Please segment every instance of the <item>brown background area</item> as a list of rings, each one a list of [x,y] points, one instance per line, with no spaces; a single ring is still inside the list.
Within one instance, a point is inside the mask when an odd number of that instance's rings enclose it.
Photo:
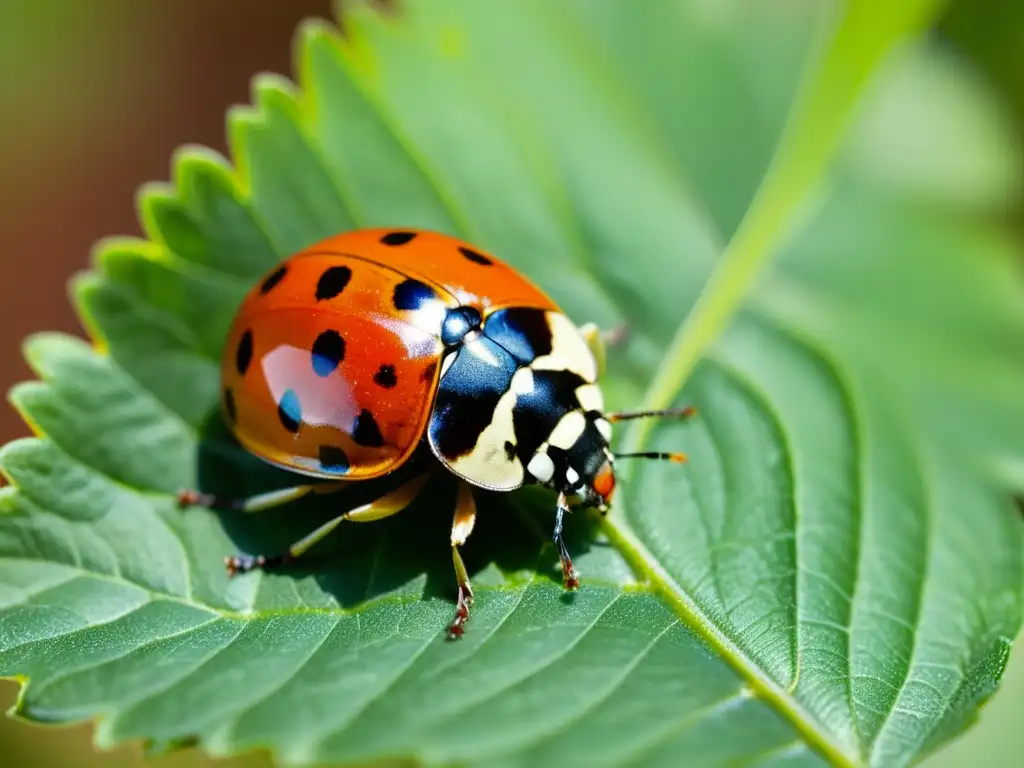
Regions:
[[[135,189],[144,181],[169,179],[171,155],[180,144],[201,143],[226,153],[225,112],[230,105],[249,102],[249,78],[261,69],[292,75],[291,41],[297,21],[308,15],[330,16],[331,0],[0,0],[0,313],[0,390],[33,376],[20,355],[21,340],[40,329],[82,333],[67,294],[68,277],[89,265],[92,244],[107,235],[140,234],[134,202]],[[115,757],[95,755],[89,747],[90,728],[44,731],[0,717],[0,765],[10,768],[33,765],[122,766],[138,764],[137,749],[119,750]],[[0,408],[0,444],[29,433],[27,427],[8,405]],[[193,751],[157,763],[165,768],[204,763]],[[16,686],[0,682],[0,707],[12,705]],[[265,765],[263,760],[244,760],[227,764]]]
[[[331,0],[65,0],[54,3],[17,0],[0,12],[4,49],[0,56],[0,200],[0,318],[0,389],[32,375],[20,358],[19,345],[26,335],[45,328],[81,332],[65,290],[70,274],[88,265],[92,244],[105,235],[140,234],[134,203],[134,191],[143,181],[169,179],[172,151],[184,143],[200,143],[226,152],[224,121],[227,106],[249,102],[249,78],[260,69],[291,74],[291,39],[297,21],[308,15],[328,16]],[[0,410],[0,443],[27,432],[19,417],[8,406]],[[41,71],[32,71],[39,59],[50,59]]]

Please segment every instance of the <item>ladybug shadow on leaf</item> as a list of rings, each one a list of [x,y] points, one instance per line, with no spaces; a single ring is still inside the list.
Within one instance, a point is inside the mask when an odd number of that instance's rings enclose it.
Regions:
[[[344,522],[299,558],[274,570],[275,577],[302,580],[310,577],[343,608],[353,608],[383,595],[423,596],[454,600],[457,588],[449,543],[458,481],[438,465],[438,470],[410,506],[392,516],[369,523]],[[537,573],[561,585],[559,561],[551,540],[556,498],[549,491],[535,488],[506,493],[474,491],[477,509],[475,529],[460,551],[476,586],[498,585],[506,577],[528,577]],[[277,555],[314,530],[348,510],[371,501],[392,490],[435,459],[428,452],[384,478],[358,482],[333,493],[313,494],[260,512],[208,511],[217,516],[234,550],[223,555]],[[197,458],[198,491],[237,500],[306,483],[307,478],[266,464],[237,443],[217,412],[210,413],[202,429]],[[574,556],[585,554],[594,544],[595,526],[589,515],[575,514],[566,519],[564,538]]]

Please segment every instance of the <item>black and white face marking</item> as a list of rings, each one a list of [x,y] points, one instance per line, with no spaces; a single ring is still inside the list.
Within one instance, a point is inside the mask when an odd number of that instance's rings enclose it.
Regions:
[[[601,495],[594,488],[596,477],[613,466],[613,458],[605,434],[611,435],[611,426],[604,418],[592,413],[586,415],[579,409],[568,413],[545,443],[541,445],[527,466],[527,470],[534,482],[567,494],[579,496],[585,503],[600,507],[604,504]]]
[[[452,336],[461,334],[460,341],[446,357],[427,437],[436,456],[455,474],[476,485],[495,490],[511,490],[527,483],[535,483],[580,496],[586,502],[600,502],[592,487],[596,477],[610,465],[611,424],[602,416],[604,402],[596,381],[598,368],[588,345],[571,321],[559,313],[521,307],[500,309],[488,316],[479,331],[468,328],[476,318],[456,316],[456,309],[449,313]]]

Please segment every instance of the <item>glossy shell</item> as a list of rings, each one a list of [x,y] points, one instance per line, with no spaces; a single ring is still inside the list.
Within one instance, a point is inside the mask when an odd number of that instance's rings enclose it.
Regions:
[[[445,317],[455,306],[472,306],[485,315],[501,307],[523,305],[555,310],[554,304],[542,292],[498,259],[454,238],[430,232],[380,229],[351,232],[327,239],[290,258],[263,278],[245,298],[227,338],[222,364],[222,411],[234,434],[245,448],[272,464],[318,478],[358,480],[380,476],[400,466],[420,444],[430,420],[444,352],[441,335]],[[459,413],[449,414],[454,429],[459,430]]]
[[[492,255],[456,238],[430,231],[367,229],[350,232],[327,239],[307,249],[304,253],[348,254],[383,265],[403,274],[440,288],[452,295],[458,304],[478,307],[484,313],[501,307],[522,306],[559,311],[557,305],[537,287],[517,271]]]

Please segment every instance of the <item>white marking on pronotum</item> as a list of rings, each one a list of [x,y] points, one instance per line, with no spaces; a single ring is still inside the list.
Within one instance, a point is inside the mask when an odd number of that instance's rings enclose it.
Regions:
[[[573,468],[569,467],[565,473],[565,478],[569,486],[575,485],[579,480],[579,475]]]
[[[547,312],[546,319],[552,337],[550,354],[535,359],[529,366],[535,370],[566,370],[575,373],[587,382],[595,382],[597,378],[597,364],[588,344],[577,328],[567,317],[557,312]]]
[[[581,411],[571,411],[563,416],[552,431],[548,439],[548,443],[560,449],[567,450],[573,447],[585,429],[586,419]]]
[[[527,471],[535,478],[542,483],[549,483],[553,477],[555,468],[552,460],[546,453],[538,452],[531,459],[527,466]]]
[[[575,391],[576,398],[582,408],[586,411],[604,412],[604,403],[602,394],[600,388],[595,384],[586,384],[577,388]]]
[[[535,389],[535,383],[533,373],[529,368],[520,368],[514,375],[510,383],[510,391],[517,395],[524,395],[532,393]]]
[[[597,429],[607,443],[610,443],[612,438],[612,426],[606,419],[596,419],[595,424]]]

